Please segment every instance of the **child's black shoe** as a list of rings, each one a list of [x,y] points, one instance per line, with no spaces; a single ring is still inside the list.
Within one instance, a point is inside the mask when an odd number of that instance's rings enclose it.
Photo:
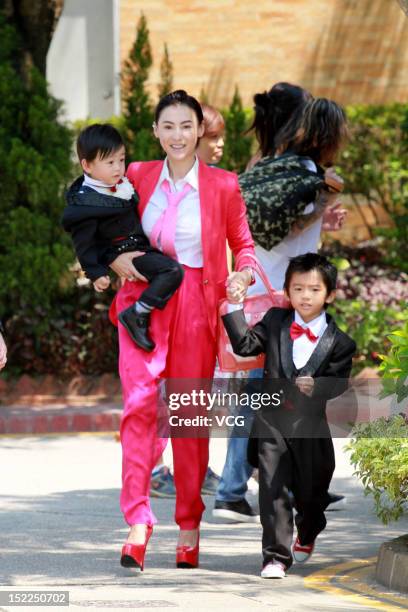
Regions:
[[[126,329],[134,342],[145,351],[150,352],[154,350],[155,344],[149,336],[148,328],[150,319],[150,313],[137,313],[133,305],[118,314],[118,318],[121,323]]]

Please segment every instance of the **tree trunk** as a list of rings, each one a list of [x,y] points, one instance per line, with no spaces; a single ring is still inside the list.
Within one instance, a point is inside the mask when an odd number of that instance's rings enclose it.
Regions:
[[[41,73],[45,76],[46,68],[46,60],[47,54],[55,28],[63,8],[64,0],[0,0],[0,6],[4,11],[7,17],[13,24],[16,28],[21,38],[23,46],[23,62],[26,66],[33,65],[37,67]]]

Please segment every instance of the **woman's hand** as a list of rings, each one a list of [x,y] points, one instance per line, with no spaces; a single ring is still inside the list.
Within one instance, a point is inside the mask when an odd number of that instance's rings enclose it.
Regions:
[[[338,193],[332,193],[322,189],[317,195],[313,212],[301,215],[299,215],[292,225],[291,230],[291,236],[297,236],[323,216],[327,210],[340,205]]]
[[[227,290],[226,288],[227,297],[228,301],[233,304],[237,304],[242,303],[246,295],[249,284],[250,285],[252,278],[251,272],[248,270],[244,270],[240,272],[235,271],[230,274],[227,279],[226,284]]]
[[[344,223],[345,219],[347,215],[347,210],[341,207],[341,202],[339,202],[331,207],[325,209],[322,220],[322,230],[327,231],[336,231],[341,229]]]
[[[135,257],[139,257],[145,254],[144,252],[136,251],[132,252],[128,252],[120,254],[110,265],[111,269],[120,277],[126,279],[130,281],[137,280],[148,282],[146,278],[139,273],[134,266],[132,261]]]
[[[7,360],[7,348],[5,342],[1,333],[0,334],[0,369],[4,368],[6,364]]]
[[[325,190],[321,190],[318,194],[316,198],[315,205],[315,210],[320,213],[321,217],[326,209],[334,206],[341,203],[339,199],[339,194],[334,192],[329,192]]]

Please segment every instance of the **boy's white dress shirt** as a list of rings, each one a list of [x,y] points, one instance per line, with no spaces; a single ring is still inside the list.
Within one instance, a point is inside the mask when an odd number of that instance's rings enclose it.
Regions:
[[[298,338],[293,341],[293,360],[295,367],[299,370],[307,363],[318,344],[322,336],[328,325],[325,311],[323,311],[314,319],[306,324],[296,310],[294,321],[305,328],[308,327],[313,334],[318,337],[317,341],[313,342],[308,338],[306,334],[303,334]]]

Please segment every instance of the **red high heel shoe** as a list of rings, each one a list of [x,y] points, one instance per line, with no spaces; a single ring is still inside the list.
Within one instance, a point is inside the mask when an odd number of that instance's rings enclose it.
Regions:
[[[199,565],[199,533],[198,535],[197,543],[195,547],[185,546],[187,545],[177,546],[176,551],[176,564],[177,568],[197,568]]]
[[[147,526],[145,540],[144,544],[133,544],[129,543],[125,544],[122,548],[122,552],[120,562],[122,566],[127,568],[132,567],[140,568],[142,572],[144,568],[144,559],[148,542],[150,538],[153,531],[153,526]]]

